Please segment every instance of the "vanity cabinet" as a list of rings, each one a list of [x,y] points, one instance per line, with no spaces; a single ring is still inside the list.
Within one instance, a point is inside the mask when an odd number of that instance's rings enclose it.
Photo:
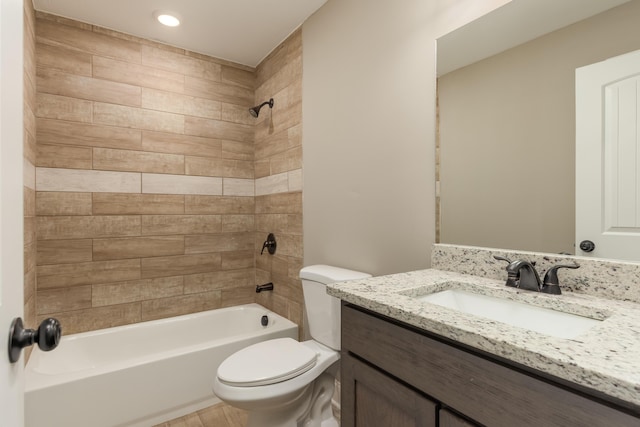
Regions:
[[[349,304],[342,304],[342,427],[406,427],[421,426],[463,427],[480,426],[557,427],[640,426],[640,409],[619,406],[610,401],[588,395],[559,380],[544,377],[459,345],[429,333]]]

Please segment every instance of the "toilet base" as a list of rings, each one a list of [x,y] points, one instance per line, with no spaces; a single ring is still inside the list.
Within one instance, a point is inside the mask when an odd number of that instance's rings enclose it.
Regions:
[[[334,382],[335,376],[328,373],[324,372],[315,380],[312,387],[308,387],[303,396],[291,404],[271,410],[250,411],[248,415],[248,422],[247,427],[339,427],[339,423],[333,415],[331,401],[334,390]]]

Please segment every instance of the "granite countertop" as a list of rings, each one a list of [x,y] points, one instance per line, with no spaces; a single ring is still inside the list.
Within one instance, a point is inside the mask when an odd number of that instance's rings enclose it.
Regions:
[[[328,286],[327,292],[331,295],[358,306],[514,362],[600,392],[640,407],[640,304],[565,291],[562,295],[549,295],[506,287],[505,281],[447,271],[430,269],[332,284]],[[573,339],[558,338],[417,300],[413,297],[452,288],[466,290],[481,294],[509,299],[602,320],[599,324]]]

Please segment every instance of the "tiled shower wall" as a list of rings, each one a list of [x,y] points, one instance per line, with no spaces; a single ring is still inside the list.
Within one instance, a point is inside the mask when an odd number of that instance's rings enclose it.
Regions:
[[[35,42],[35,13],[31,1],[27,0],[24,4],[24,109],[24,141],[23,145],[24,167],[24,291],[24,322],[27,328],[36,328],[36,212],[35,207],[36,203],[35,180],[36,148],[36,121],[35,117],[36,103],[36,75]],[[27,355],[30,354],[31,348],[27,348]]]
[[[301,153],[300,116],[301,37],[298,31],[258,67],[259,71],[85,24],[39,13],[36,25],[37,43],[37,196],[37,317],[54,316],[61,321],[66,334],[250,302],[256,298],[254,284],[272,280],[277,286],[273,295],[260,295],[258,300],[298,322],[302,318],[301,295],[296,275],[301,265]],[[266,236],[266,231],[276,233],[279,243],[277,256],[260,255],[256,277],[256,252]],[[272,111],[263,110],[258,121],[246,112],[255,101],[274,96],[276,105]]]
[[[258,254],[256,258],[256,279],[258,283],[274,282],[274,292],[259,294],[256,301],[303,326],[303,299],[299,273],[303,260],[302,229],[302,31],[298,29],[257,67],[255,104],[274,98],[274,110],[262,109],[255,130],[256,216],[257,243],[262,244],[269,232],[275,233],[278,244],[276,254],[272,256]]]

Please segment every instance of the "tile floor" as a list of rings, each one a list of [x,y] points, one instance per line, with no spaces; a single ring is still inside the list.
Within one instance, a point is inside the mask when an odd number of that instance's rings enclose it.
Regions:
[[[223,403],[221,403],[188,415],[154,426],[155,427],[245,427],[247,422],[247,417],[246,412],[232,407]]]

